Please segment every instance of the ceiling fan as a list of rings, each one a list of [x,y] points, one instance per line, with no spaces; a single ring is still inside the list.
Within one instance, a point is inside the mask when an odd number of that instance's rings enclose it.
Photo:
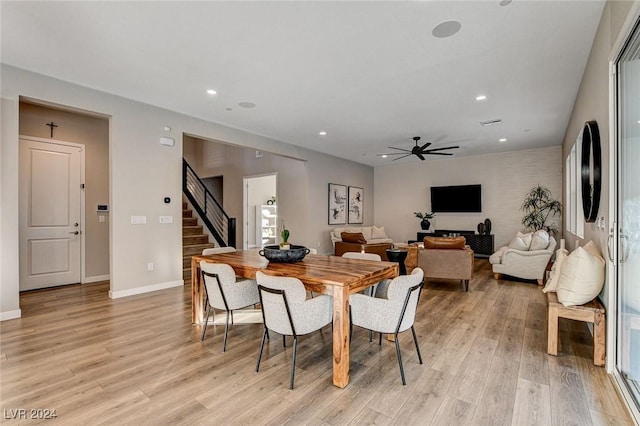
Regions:
[[[378,156],[399,155],[401,156],[393,159],[394,161],[412,155],[416,155],[420,160],[424,161],[425,159],[424,155],[442,155],[449,156],[453,155],[452,153],[442,152],[438,152],[441,151],[451,149],[458,149],[460,146],[454,146],[430,149],[426,149],[431,145],[431,142],[428,142],[421,146],[418,145],[418,141],[421,139],[418,135],[412,138],[415,142],[415,146],[410,150],[394,147],[388,147],[402,152],[398,152],[383,154],[378,154]]]

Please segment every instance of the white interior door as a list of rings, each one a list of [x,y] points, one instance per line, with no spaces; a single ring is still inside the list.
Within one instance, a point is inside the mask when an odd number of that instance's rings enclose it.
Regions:
[[[83,150],[81,145],[45,142],[21,137],[19,158],[20,242],[20,291],[81,282],[81,183],[83,160]]]

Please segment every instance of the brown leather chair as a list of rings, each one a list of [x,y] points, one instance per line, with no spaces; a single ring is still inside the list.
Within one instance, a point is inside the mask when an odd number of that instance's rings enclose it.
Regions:
[[[335,256],[341,256],[347,252],[362,252],[364,248],[364,253],[372,253],[380,255],[381,259],[385,261],[389,261],[388,260],[385,250],[393,248],[393,243],[376,243],[372,244],[364,243],[354,243],[338,241],[339,242],[335,242],[335,250],[334,252]]]
[[[461,281],[464,291],[468,291],[469,281],[473,278],[474,262],[474,253],[466,243],[463,236],[450,238],[444,237],[424,237],[424,249],[418,249],[418,253],[417,266],[423,269],[425,278],[453,279]]]

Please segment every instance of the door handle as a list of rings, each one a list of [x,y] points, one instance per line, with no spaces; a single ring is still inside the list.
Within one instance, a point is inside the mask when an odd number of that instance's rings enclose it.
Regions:
[[[611,245],[612,240],[613,242],[613,237],[614,237],[613,233],[610,233],[608,237],[607,244],[607,251],[609,259],[612,263],[614,262],[613,253],[613,251]]]
[[[75,232],[69,232],[69,234],[72,234],[77,235],[81,232],[77,231],[73,231]]]

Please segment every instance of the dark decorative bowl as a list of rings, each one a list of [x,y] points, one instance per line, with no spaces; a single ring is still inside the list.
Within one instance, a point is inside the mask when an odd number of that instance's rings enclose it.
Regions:
[[[268,245],[258,252],[260,255],[266,258],[271,262],[280,263],[293,263],[302,260],[310,251],[309,249],[303,246],[295,245],[291,245],[289,250],[281,250],[279,245]]]

